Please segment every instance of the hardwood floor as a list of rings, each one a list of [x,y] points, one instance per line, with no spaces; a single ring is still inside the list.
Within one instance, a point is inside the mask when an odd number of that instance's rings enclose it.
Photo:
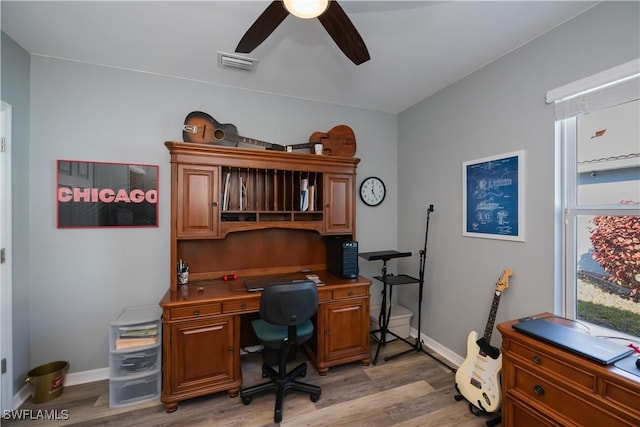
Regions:
[[[302,381],[320,385],[322,389],[321,399],[313,404],[307,396],[293,391],[284,398],[282,427],[317,426],[454,426],[458,427],[485,426],[490,417],[477,417],[470,413],[467,402],[455,400],[454,373],[424,353],[412,352],[387,362],[382,359],[387,354],[394,354],[407,348],[402,342],[392,342],[383,347],[377,365],[363,366],[357,363],[331,368],[327,376],[320,377],[309,361],[307,376]],[[19,420],[2,419],[2,426],[112,426],[116,427],[137,426],[224,427],[273,426],[273,411],[275,395],[270,393],[255,396],[250,405],[244,405],[239,398],[228,398],[225,392],[181,402],[177,412],[167,414],[158,399],[127,407],[109,409],[109,386],[106,380],[64,388],[62,396],[46,403],[34,404],[29,400],[21,406],[22,414],[35,419]],[[243,382],[247,386],[263,382],[260,373],[261,356],[257,354],[242,356]],[[66,420],[48,421],[43,419],[45,411],[47,415],[68,416]],[[298,360],[291,365],[298,363],[305,357],[303,351]]]

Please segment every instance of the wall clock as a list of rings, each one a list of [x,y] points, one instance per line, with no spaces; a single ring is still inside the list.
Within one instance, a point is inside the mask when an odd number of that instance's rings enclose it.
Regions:
[[[383,201],[385,197],[386,193],[386,188],[384,182],[380,178],[374,177],[368,177],[363,180],[360,186],[360,190],[359,192],[361,200],[368,206],[376,206],[380,205]]]

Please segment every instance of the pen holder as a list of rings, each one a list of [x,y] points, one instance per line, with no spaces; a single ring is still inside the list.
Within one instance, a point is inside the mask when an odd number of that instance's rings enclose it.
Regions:
[[[186,272],[182,272],[178,273],[178,283],[179,285],[183,285],[188,284],[189,278],[189,273],[187,270]]]

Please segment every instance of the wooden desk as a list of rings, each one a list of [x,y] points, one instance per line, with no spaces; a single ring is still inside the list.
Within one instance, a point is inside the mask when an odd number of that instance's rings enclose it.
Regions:
[[[246,292],[243,282],[244,277],[234,281],[206,280],[179,287],[176,292],[168,291],[160,302],[163,312],[163,382],[161,399],[167,412],[175,411],[179,401],[221,391],[227,391],[231,398],[238,395],[242,382],[240,363],[240,336],[242,315],[259,312],[260,292]],[[372,281],[361,276],[356,279],[340,279],[325,271],[315,272],[326,285],[318,287],[319,308],[314,320],[314,337],[305,344],[307,353],[321,375],[327,375],[329,367],[360,360],[365,365],[370,364],[369,331],[369,289]],[[287,274],[285,280],[304,279],[304,273]]]
[[[503,426],[640,426],[640,377],[617,368],[613,365],[604,366],[516,331],[511,326],[519,321],[514,320],[499,324],[497,328],[502,335],[502,385],[503,389],[502,418]],[[538,318],[554,317],[549,313],[534,315]]]

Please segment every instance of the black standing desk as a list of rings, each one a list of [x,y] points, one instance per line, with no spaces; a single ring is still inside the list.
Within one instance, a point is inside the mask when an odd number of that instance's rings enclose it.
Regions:
[[[383,283],[382,299],[378,323],[379,328],[370,332],[371,336],[377,343],[377,347],[373,362],[375,366],[381,346],[385,345],[387,333],[394,336],[396,340],[401,340],[412,348],[399,353],[385,357],[384,360],[388,361],[402,355],[415,351],[424,353],[455,373],[455,369],[450,366],[430,353],[424,350],[421,340],[421,319],[424,278],[421,270],[420,279],[404,274],[395,275],[387,273],[387,261],[397,258],[407,257],[411,256],[411,252],[401,252],[393,250],[384,251],[360,253],[359,256],[364,259],[370,261],[374,261],[379,260],[383,261],[382,274],[373,278]],[[419,287],[417,330],[417,337],[413,343],[389,330],[388,327],[390,319],[391,309],[391,299],[394,286],[410,285],[418,283]],[[421,251],[422,260],[426,252],[426,251]],[[380,333],[380,338],[376,337],[374,333]],[[390,302],[387,309],[387,300]]]
[[[407,257],[411,256],[411,252],[401,252],[393,250],[385,250],[387,251],[368,252],[359,254],[360,257],[366,260],[371,261],[381,260],[383,262],[382,273],[380,276],[374,276],[375,279],[383,283],[381,307],[378,319],[378,329],[370,331],[372,337],[377,343],[377,347],[375,355],[373,359],[373,364],[376,365],[381,346],[386,345],[386,338],[388,333],[394,336],[396,340],[401,340],[413,347],[414,344],[399,336],[388,329],[391,312],[391,301],[393,286],[421,283],[419,279],[404,274],[396,275],[389,275],[387,272],[387,261],[397,258]],[[404,353],[407,351],[394,355],[385,357],[385,362]],[[381,335],[378,337],[374,336],[377,332]],[[421,319],[418,319],[419,325]],[[387,308],[387,300],[389,302]],[[419,335],[417,341],[419,343]]]

